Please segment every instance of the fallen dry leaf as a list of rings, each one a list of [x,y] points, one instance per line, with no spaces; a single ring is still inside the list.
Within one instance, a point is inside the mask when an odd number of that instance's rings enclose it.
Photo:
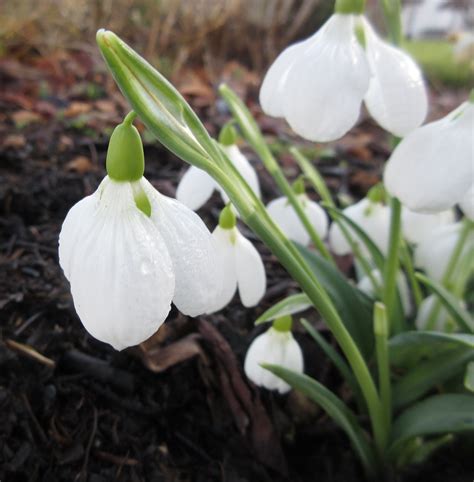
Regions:
[[[89,158],[85,156],[77,156],[66,164],[67,170],[77,172],[81,174],[92,171],[95,167]]]
[[[21,134],[11,134],[7,136],[6,137],[2,143],[2,147],[6,149],[7,148],[19,149],[24,147],[26,145],[26,141],[25,137]]]
[[[42,117],[37,113],[26,110],[20,110],[14,112],[11,116],[14,123],[17,128],[20,128],[28,125],[34,123],[41,121]]]
[[[64,116],[68,118],[76,117],[80,115],[85,114],[91,111],[92,107],[93,106],[89,103],[75,101],[70,103],[70,105],[66,108],[64,112]]]

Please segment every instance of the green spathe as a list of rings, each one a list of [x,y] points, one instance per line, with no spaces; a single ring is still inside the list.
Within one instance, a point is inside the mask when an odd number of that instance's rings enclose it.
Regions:
[[[143,147],[139,132],[132,123],[136,115],[133,111],[126,116],[123,122],[115,128],[110,138],[106,161],[106,169],[110,178],[116,181],[120,181],[131,182],[139,180],[143,175],[144,171],[144,154]]]

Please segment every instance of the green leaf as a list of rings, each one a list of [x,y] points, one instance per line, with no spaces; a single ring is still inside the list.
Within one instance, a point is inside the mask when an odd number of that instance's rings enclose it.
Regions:
[[[324,287],[335,306],[344,324],[366,359],[369,359],[373,355],[374,337],[372,327],[372,313],[373,303],[370,298],[347,281],[345,277],[330,263],[316,253],[301,245],[294,243],[297,248],[318,278]]]
[[[416,278],[428,287],[438,298],[451,315],[456,323],[465,331],[472,333],[474,333],[474,320],[467,311],[460,305],[459,300],[455,297],[438,282],[427,277],[417,272]]]
[[[440,355],[436,355],[432,358],[418,364],[393,385],[393,406],[400,407],[416,400],[437,385],[445,382],[464,371],[464,367],[470,360],[474,359],[474,349],[465,347],[449,351]]]
[[[299,293],[297,294],[291,295],[280,301],[261,314],[255,322],[255,326],[286,315],[292,315],[306,310],[313,305],[305,293]]]
[[[301,392],[317,404],[345,431],[349,438],[364,467],[369,474],[374,474],[376,465],[374,454],[365,434],[352,411],[335,395],[329,390],[317,381],[306,375],[297,373],[280,366],[275,365],[263,364],[262,366],[281,378],[287,383],[295,389]]]
[[[413,437],[421,436],[436,435],[469,431],[474,431],[474,395],[458,394],[443,394],[433,396],[422,401],[412,406],[403,412],[395,421],[393,425],[392,436],[392,444],[390,448],[390,452],[396,452],[400,445]]]
[[[440,355],[448,351],[461,348],[474,349],[474,336],[467,334],[450,334],[441,332],[429,331],[411,331],[396,335],[389,340],[389,351],[391,364],[395,366],[408,368],[416,364],[422,359]]]
[[[474,392],[474,361],[471,361],[467,366],[464,381],[464,385],[466,389],[472,392]]]

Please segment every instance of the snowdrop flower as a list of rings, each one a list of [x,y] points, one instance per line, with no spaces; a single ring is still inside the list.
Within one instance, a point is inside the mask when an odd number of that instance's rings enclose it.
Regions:
[[[416,244],[422,241],[426,238],[430,236],[437,227],[443,225],[455,223],[455,213],[452,209],[432,214],[426,214],[415,212],[403,206],[402,213],[402,231],[406,240],[412,243]]]
[[[399,273],[397,280],[398,291],[400,295],[401,301],[405,315],[410,315],[412,308],[412,304],[410,298],[410,292],[406,278],[402,273]],[[357,285],[359,289],[371,297],[376,298],[377,293],[370,277],[366,275],[360,279]],[[383,286],[383,276],[377,268],[371,271],[371,275],[379,286]]]
[[[384,182],[387,189],[392,195],[397,197],[411,210],[424,213],[434,213],[446,210],[465,200],[474,183],[474,99],[470,102],[466,102],[445,117],[435,122],[429,123],[413,131],[399,143],[387,163],[384,175]]]
[[[246,307],[256,306],[266,291],[266,274],[262,260],[258,252],[251,242],[242,235],[236,226],[236,219],[232,208],[229,203],[221,212],[219,223],[212,234],[216,251],[216,257],[224,275],[220,283],[220,289],[217,291],[212,309],[208,310],[209,314],[225,307],[232,299],[238,287],[241,302]]]
[[[131,114],[113,131],[107,155],[107,175],[93,194],[83,199],[71,208],[63,224],[59,238],[59,260],[65,275],[70,283],[75,309],[87,331],[94,337],[111,345],[118,350],[141,343],[155,333],[167,317],[172,302],[185,314],[192,316],[204,313],[211,306],[219,278],[215,262],[215,251],[210,233],[197,215],[179,202],[162,195],[142,176],[144,168],[143,149],[139,133],[132,124],[135,115]]]
[[[369,198],[365,198],[355,204],[344,209],[343,213],[359,225],[373,241],[383,254],[387,254],[389,240],[390,214],[390,209],[381,203],[377,202],[372,202]],[[351,248],[338,224],[333,222],[329,231],[329,243],[332,251],[338,255],[343,255],[351,253]],[[355,241],[358,242],[362,254],[367,255],[368,253],[367,249],[363,243],[359,241],[358,235],[348,228],[350,233]]]
[[[291,316],[285,316],[274,321],[273,326],[253,340],[246,354],[244,365],[244,370],[248,378],[257,385],[272,390],[276,390],[280,393],[283,394],[291,390],[290,386],[280,378],[261,366],[262,363],[279,365],[283,367],[294,371],[298,373],[303,373],[303,357],[301,348],[292,335],[291,330],[292,321]]]
[[[229,203],[229,198],[225,192],[208,173],[192,165],[186,172],[182,178],[177,188],[176,196],[177,200],[181,202],[191,209],[196,210],[203,206],[209,199],[215,190],[218,190],[225,204]],[[220,144],[230,160],[258,197],[261,197],[260,187],[258,177],[255,170],[247,159],[241,152],[236,144],[237,134],[234,127],[230,125],[226,125],[222,130],[219,139]]]
[[[441,281],[443,278],[452,255],[458,243],[463,227],[462,223],[457,223],[437,227],[430,237],[424,239],[421,243],[416,246],[414,254],[416,266],[424,270],[429,276],[435,280]],[[461,259],[469,250],[474,248],[474,232],[471,231],[464,243]]]
[[[474,221],[474,182],[473,184],[464,196],[462,200],[460,201],[459,205],[465,216],[469,219]]]
[[[287,197],[283,196],[273,200],[267,206],[268,213],[288,238],[301,244],[307,246],[310,242],[310,237],[293,207],[289,202]],[[309,199],[304,191],[304,187],[299,179],[295,184],[295,191],[310,221],[322,240],[326,237],[328,229],[328,219],[324,210],[315,202]]]
[[[265,113],[272,116],[285,118],[295,132],[308,140],[323,142],[338,139],[354,126],[358,119],[363,100],[374,119],[385,129],[398,136],[404,136],[423,122],[427,111],[427,97],[421,73],[414,61],[405,53],[380,39],[360,11],[341,9],[336,6],[336,13],[311,37],[287,48],[279,55],[266,74],[260,92],[260,103]]]
[[[415,320],[415,324],[418,330],[431,330],[449,332],[454,331],[456,324],[448,310],[440,303],[435,295],[430,295],[422,301],[419,307],[416,319]],[[429,320],[436,308],[436,314],[430,324],[432,326],[428,326]],[[463,305],[460,301],[461,307]]]

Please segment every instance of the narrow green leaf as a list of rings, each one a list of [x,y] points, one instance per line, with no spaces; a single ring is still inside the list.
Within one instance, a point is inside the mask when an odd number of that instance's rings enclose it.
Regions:
[[[373,353],[374,339],[372,327],[372,309],[373,303],[370,298],[347,281],[345,277],[331,264],[316,253],[301,245],[294,243],[310,267],[323,285],[341,317],[343,322],[366,359],[370,359]]]
[[[301,392],[317,404],[345,431],[349,438],[364,467],[368,473],[374,475],[376,464],[373,451],[362,428],[351,410],[335,395],[329,390],[317,381],[306,375],[297,373],[280,366],[264,364],[262,366],[281,378],[287,383],[295,389]]]
[[[464,385],[466,389],[472,392],[474,392],[474,361],[472,361],[468,363],[466,370],[464,381]]]
[[[443,394],[433,396],[422,401],[412,406],[403,412],[394,422],[392,433],[392,444],[390,448],[390,452],[396,452],[397,448],[402,444],[413,437],[470,431],[474,431],[474,395],[458,394]]]
[[[425,276],[420,273],[416,273],[416,278],[430,289],[438,298],[451,315],[456,323],[465,331],[470,333],[474,333],[474,321],[472,317],[460,304],[458,299],[456,298],[438,282]]]
[[[403,367],[407,368],[417,364],[421,360],[438,356],[448,351],[463,348],[474,350],[474,336],[467,334],[450,334],[441,332],[429,331],[410,331],[392,337],[389,341],[389,348],[391,364],[398,367]]]
[[[313,305],[305,293],[299,293],[297,294],[291,295],[280,301],[261,314],[255,322],[255,326],[286,315],[292,315],[306,310]]]

